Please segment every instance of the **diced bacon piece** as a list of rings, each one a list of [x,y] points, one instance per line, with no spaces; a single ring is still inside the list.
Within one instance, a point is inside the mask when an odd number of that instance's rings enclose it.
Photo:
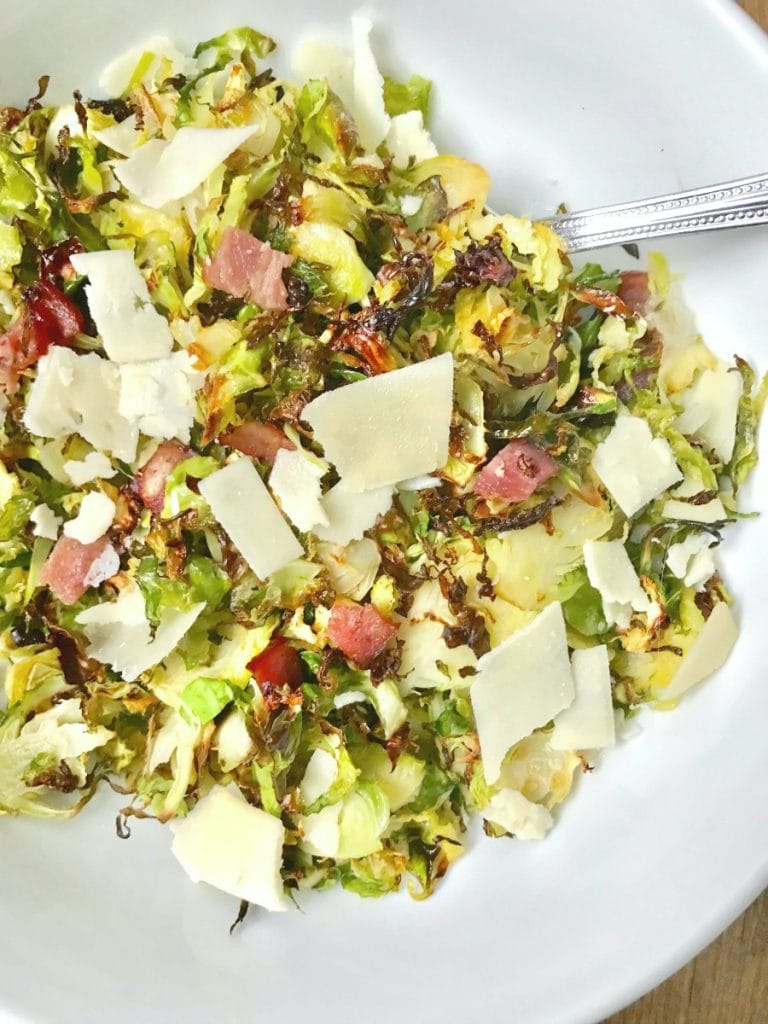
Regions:
[[[268,243],[263,242],[239,228],[227,227],[224,231],[219,245],[212,260],[203,266],[203,279],[209,286],[225,292],[238,298],[247,298],[267,311],[284,311],[288,309],[287,292],[281,273],[294,262],[294,257],[273,249]]]
[[[263,459],[273,464],[279,449],[295,450],[295,446],[277,426],[256,421],[251,421],[227,431],[220,439],[223,444],[252,458]]]
[[[372,604],[360,605],[350,601],[337,601],[333,607],[328,626],[328,636],[331,643],[362,668],[368,668],[398,631],[398,625],[384,618]]]
[[[63,534],[56,543],[42,569],[39,580],[41,585],[48,586],[55,596],[64,604],[71,605],[78,601],[88,589],[89,579],[93,579],[92,569],[99,560],[103,560],[106,553],[112,547],[107,537],[103,536],[96,541],[89,544],[84,544]]]
[[[84,317],[79,308],[61,291],[49,281],[40,281],[25,292],[23,305],[17,318],[11,326],[0,338],[0,386],[12,391],[16,388],[20,372],[33,365],[54,344],[68,344],[84,327]]]
[[[647,271],[628,271],[621,274],[621,283],[618,294],[622,301],[635,312],[643,315],[648,309],[651,298]]]
[[[191,449],[172,442],[163,442],[138,472],[132,486],[133,491],[138,495],[145,507],[150,509],[154,515],[159,515],[163,507],[168,477],[177,465],[194,454]]]
[[[265,650],[250,661],[247,667],[258,684],[262,687],[269,685],[274,687],[286,686],[293,691],[300,686],[303,680],[301,660],[296,650],[283,637],[279,637],[269,643]]]
[[[525,439],[518,439],[510,442],[483,468],[474,484],[474,492],[482,497],[502,499],[510,501],[522,501],[530,497],[540,485],[556,475],[559,470],[558,464],[546,453]]]

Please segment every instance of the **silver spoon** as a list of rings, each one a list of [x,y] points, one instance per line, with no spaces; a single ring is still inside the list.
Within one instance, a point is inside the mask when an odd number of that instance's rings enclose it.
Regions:
[[[570,252],[577,252],[615,244],[624,244],[659,237],[768,223],[768,173],[714,185],[648,199],[555,216],[545,220],[565,241]]]

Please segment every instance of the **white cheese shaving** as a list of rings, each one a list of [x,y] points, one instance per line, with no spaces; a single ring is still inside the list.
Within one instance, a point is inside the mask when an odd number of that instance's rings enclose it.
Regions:
[[[721,367],[717,370],[704,369],[693,384],[677,397],[684,411],[677,419],[675,425],[684,435],[695,435],[711,448],[724,464],[728,463],[733,453],[735,442],[738,410],[743,388],[743,380],[738,372]]]
[[[416,163],[438,156],[438,151],[429,132],[426,128],[421,110],[412,110],[397,115],[392,118],[386,137],[386,145],[392,155],[394,167],[407,168],[412,157]],[[417,211],[422,201],[418,199]],[[403,210],[404,217],[409,215]]]
[[[329,858],[337,858],[340,840],[340,817],[343,805],[341,801],[327,806],[316,813],[308,816],[300,815],[298,819],[298,825],[302,837],[300,844],[307,852],[315,856]]]
[[[189,440],[196,410],[195,394],[204,382],[204,374],[196,370],[192,359],[186,351],[177,351],[164,358],[120,366],[121,385],[118,409],[120,415],[137,425],[140,432],[156,439],[177,438],[186,444]]]
[[[321,501],[326,520],[325,524],[316,526],[312,532],[321,540],[338,545],[346,545],[351,541],[361,539],[365,531],[373,527],[379,517],[388,511],[392,503],[393,490],[391,486],[377,487],[360,493],[350,490],[343,479],[328,491]]]
[[[560,603],[553,602],[528,624],[510,636],[478,661],[477,674],[471,682],[470,695],[476,722],[484,772],[487,782],[492,785],[499,779],[504,758],[512,746],[551,720],[572,702],[575,694],[569,659],[564,620]]]
[[[336,779],[338,768],[336,758],[329,752],[321,748],[316,748],[311,755],[299,788],[302,801],[305,807],[310,805],[326,794]]]
[[[595,471],[616,502],[627,516],[633,515],[665,490],[683,478],[676,464],[671,448],[665,439],[653,436],[647,422],[642,418],[630,415],[620,415],[612,430],[595,451],[592,464]]]
[[[111,666],[127,682],[133,682],[143,673],[163,660],[172,652],[194,623],[204,608],[204,602],[194,605],[185,612],[172,609],[166,613],[152,637],[150,624],[146,617],[144,599],[138,587],[134,586],[122,590],[115,601],[98,604],[81,613],[76,620],[82,626],[89,643],[86,653],[89,657]]]
[[[280,819],[248,803],[236,787],[222,787],[217,785],[199,801],[186,817],[172,820],[169,826],[174,835],[171,851],[194,882],[203,881],[233,896],[273,911],[287,910],[281,875],[282,855],[285,831]]]
[[[113,522],[116,510],[116,504],[108,496],[100,492],[89,492],[83,497],[77,516],[64,524],[64,532],[66,536],[76,540],[85,545],[92,543],[104,535]]]
[[[665,519],[683,520],[707,524],[723,521],[729,517],[719,496],[700,506],[680,499],[693,497],[706,490],[701,481],[687,476],[680,485],[671,492],[671,498],[665,502],[663,509],[663,515]]]
[[[373,54],[370,42],[372,23],[367,17],[353,16],[352,22],[354,62],[353,75],[353,92],[354,100],[353,111],[361,145],[365,151],[375,151],[387,134],[390,126],[390,118],[386,111],[384,101],[384,81]]]
[[[195,62],[177,49],[171,40],[164,36],[152,36],[143,44],[130,49],[111,61],[101,73],[99,84],[109,97],[119,97],[126,91],[141,59],[147,54],[152,54],[154,59],[147,63],[141,81],[149,81],[162,65],[164,78],[179,74],[187,74],[194,70]]]
[[[63,520],[58,516],[45,504],[39,504],[33,510],[30,516],[30,520],[33,525],[33,532],[34,536],[56,540]]]
[[[328,468],[326,464],[298,449],[290,450],[282,449],[277,452],[272,470],[269,477],[269,487],[278,500],[283,512],[300,531],[307,532],[319,525],[328,526],[328,517],[321,502],[321,480]]]
[[[234,709],[228,713],[216,730],[212,745],[217,752],[220,768],[225,772],[233,771],[251,755],[256,747],[248,730],[243,712],[238,709]]]
[[[173,340],[167,320],[152,304],[147,284],[135,262],[131,250],[120,249],[74,254],[70,259],[77,273],[88,277],[89,283],[85,288],[89,309],[103,342],[106,353],[114,362],[129,363],[160,358],[169,354],[173,346]]]
[[[69,460],[64,463],[64,470],[74,485],[81,486],[97,479],[109,479],[115,475],[116,471],[107,457],[102,453],[93,451],[87,454],[83,460]]]
[[[683,658],[680,666],[668,686],[658,693],[661,698],[667,700],[676,700],[692,687],[718,670],[726,661],[738,637],[738,627],[729,608],[723,601],[714,607],[701,632]]]
[[[116,575],[120,568],[120,556],[112,544],[108,544],[102,553],[92,562],[84,579],[85,587],[96,587]]]
[[[553,825],[553,818],[547,808],[531,801],[518,791],[507,789],[503,789],[493,795],[487,806],[483,809],[482,814],[485,819],[499,826],[520,840],[542,839]]]
[[[111,452],[119,459],[129,462],[135,457],[138,435],[137,424],[119,414],[120,384],[120,367],[94,353],[79,355],[65,346],[54,346],[38,362],[37,374],[31,386],[24,415],[25,426],[32,434],[49,438],[61,438],[77,432],[95,448]]]
[[[328,459],[335,464],[346,488],[355,491],[363,491],[392,484],[440,469],[447,461],[453,390],[453,356],[447,353],[419,363],[344,386],[316,398],[305,407],[302,418],[311,426]]]
[[[302,81],[325,79],[332,90],[350,112],[354,112],[354,63],[352,57],[341,48],[329,43],[310,39],[299,44],[292,56],[291,65],[298,79]]]
[[[102,129],[89,129],[89,135],[109,148],[123,156],[129,156],[142,140],[142,134],[139,129],[136,115],[134,114],[120,122]]]
[[[199,490],[210,506],[213,514],[256,575],[262,580],[291,561],[304,555],[303,548],[290,529],[251,461],[242,457],[200,481]]]
[[[571,663],[575,689],[575,698],[572,704],[556,716],[549,746],[556,750],[576,750],[597,749],[612,745],[615,741],[615,720],[609,664],[606,645],[600,645],[595,647],[573,651]]]
[[[405,217],[414,216],[421,208],[423,204],[423,199],[416,195],[408,194],[401,196],[400,200],[401,214]]]
[[[422,475],[397,483],[397,491],[417,491],[434,488],[440,486],[442,482],[440,478],[426,475]]]
[[[151,140],[135,150],[128,158],[115,163],[114,173],[127,190],[146,206],[158,208],[187,196],[258,130],[258,124],[241,127],[217,128],[184,127],[178,130],[171,141]]]
[[[692,533],[682,541],[670,546],[667,552],[667,568],[687,586],[701,589],[703,584],[715,573],[715,565],[714,556],[711,548],[712,538],[706,533]]]
[[[633,611],[647,614],[650,610],[651,603],[642,586],[624,546],[620,540],[608,541],[587,541],[582,549],[589,582],[600,594],[607,623],[623,630],[629,627]]]

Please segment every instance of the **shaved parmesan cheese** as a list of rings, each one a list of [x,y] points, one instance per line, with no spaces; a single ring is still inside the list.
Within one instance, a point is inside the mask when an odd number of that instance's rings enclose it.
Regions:
[[[569,660],[564,621],[560,604],[553,601],[534,619],[480,659],[477,664],[477,674],[471,682],[470,696],[475,716],[485,778],[492,786],[499,778],[504,758],[512,746],[548,722],[572,703],[575,693]]]
[[[701,589],[704,582],[710,578],[715,572],[715,564],[714,557],[711,547],[712,539],[707,533],[692,533],[681,542],[671,545],[667,552],[667,566],[674,575],[683,581],[686,586]]]
[[[40,504],[35,507],[30,515],[30,520],[33,524],[33,532],[34,536],[56,540],[63,520],[58,516],[45,504]]]
[[[100,76],[99,85],[109,96],[119,97],[127,90],[141,60],[147,55],[152,55],[153,59],[147,62],[140,81],[149,81],[161,66],[164,78],[187,73],[194,69],[194,61],[180,52],[168,38],[163,36],[153,36],[143,45],[132,48],[124,53],[107,65]]]
[[[392,486],[378,487],[361,493],[350,490],[343,479],[328,491],[322,500],[322,506],[325,516],[325,524],[316,526],[313,532],[321,540],[340,545],[346,545],[351,541],[361,539],[365,531],[374,526],[379,516],[384,514],[391,508],[393,492]]]
[[[279,449],[276,455],[269,479],[269,486],[279,502],[283,512],[300,531],[308,532],[318,525],[328,526],[328,517],[321,502],[321,480],[327,470],[327,465],[299,449]]]
[[[672,493],[672,497],[664,503],[663,516],[667,519],[683,520],[707,524],[725,521],[728,515],[719,496],[706,503],[699,505],[680,499],[693,497],[707,489],[700,481],[687,476],[682,483]]]
[[[131,250],[122,249],[74,254],[70,259],[77,273],[88,277],[89,283],[85,289],[89,309],[103,342],[106,353],[114,362],[127,363],[160,358],[169,354],[173,346],[173,338],[167,321],[152,304],[147,284],[135,263]]]
[[[321,748],[317,748],[313,751],[306,768],[299,789],[303,804],[309,806],[326,794],[335,781],[338,769],[335,757],[329,752]]]
[[[76,540],[85,545],[92,543],[104,535],[113,522],[116,510],[116,505],[108,496],[100,492],[90,492],[85,495],[81,503],[77,516],[64,524],[64,534]]]
[[[128,156],[140,143],[142,139],[142,134],[138,126],[136,114],[134,114],[120,122],[102,129],[95,129],[89,128],[89,135],[109,148],[123,156]]]
[[[695,435],[711,448],[724,464],[729,463],[735,443],[738,410],[743,388],[743,380],[738,372],[722,367],[716,370],[704,369],[693,384],[677,397],[684,411],[677,419],[675,425],[684,435]]]
[[[629,627],[633,611],[649,613],[651,603],[642,586],[624,546],[620,540],[608,541],[589,541],[584,545],[583,554],[589,582],[600,594],[607,623],[623,630]]]
[[[669,684],[658,695],[666,700],[674,700],[683,695],[686,691],[718,670],[726,661],[738,637],[738,627],[728,606],[723,601],[715,606],[696,640],[683,658],[679,668]]]
[[[218,727],[214,736],[212,746],[217,751],[219,763],[222,771],[227,772],[232,771],[249,758],[255,748],[254,742],[248,730],[243,712],[238,709],[234,709],[228,713],[224,720]]]
[[[542,839],[553,825],[553,818],[547,808],[529,800],[520,792],[509,789],[503,789],[494,794],[482,813],[484,818],[490,822],[499,826],[517,838],[523,840]]]
[[[233,896],[273,911],[282,911],[287,908],[280,871],[285,831],[280,819],[248,803],[236,787],[215,787],[200,800],[186,817],[171,821],[170,828],[174,835],[171,851],[194,882],[203,881]]]
[[[398,491],[417,491],[434,488],[439,486],[443,483],[440,478],[426,475],[422,475],[401,482],[397,484]]]
[[[258,124],[243,127],[211,128],[184,127],[178,130],[171,141],[151,140],[132,152],[127,159],[115,163],[114,173],[127,190],[146,206],[158,208],[188,195],[198,186],[224,161],[259,129]]]
[[[615,719],[613,706],[611,680],[606,645],[573,651],[571,663],[575,689],[575,699],[571,705],[556,716],[549,746],[556,750],[574,750],[597,749],[612,745],[615,741]]]
[[[258,578],[265,579],[273,572],[302,555],[303,549],[286,522],[250,460],[242,457],[200,481],[199,490],[210,506],[213,514]]]
[[[596,449],[592,464],[595,471],[616,502],[627,516],[633,515],[660,494],[683,477],[676,464],[671,448],[665,439],[653,436],[647,422],[642,418],[630,415],[620,415],[610,433]]]
[[[307,852],[315,856],[330,858],[336,858],[338,854],[340,838],[339,820],[342,809],[342,801],[325,807],[318,812],[309,816],[299,815],[298,824],[302,837],[300,844]]]
[[[138,434],[136,424],[119,414],[120,368],[94,353],[79,355],[70,349],[56,345],[39,360],[36,376],[29,391],[24,417],[25,426],[32,434],[49,438],[61,438],[77,432],[96,448],[111,452],[119,459],[129,462],[135,457]]]
[[[363,491],[388,485],[439,469],[447,462],[453,391],[453,356],[448,352],[432,359],[344,386],[320,396],[305,406],[302,416],[313,429],[316,440],[323,446],[327,458],[335,464],[346,488],[352,491]]]
[[[386,136],[386,145],[392,155],[394,167],[406,169],[412,157],[416,163],[438,156],[438,151],[425,125],[421,110],[411,110],[393,117]],[[421,204],[421,199],[418,199],[417,211]],[[405,216],[409,215],[402,209]]]
[[[120,568],[120,557],[112,544],[108,544],[103,551],[91,564],[84,578],[84,586],[89,587],[96,587],[116,575]]]
[[[372,23],[367,17],[355,16],[352,20],[354,62],[353,75],[354,115],[361,145],[366,151],[374,151],[384,139],[390,127],[390,118],[386,111],[384,100],[384,81],[376,62],[370,43],[370,34],[372,30]]]
[[[64,470],[74,485],[81,486],[96,479],[109,479],[115,475],[116,471],[112,466],[110,460],[102,453],[93,451],[89,453],[82,461],[69,460],[64,463]]]
[[[177,351],[164,358],[120,366],[121,386],[118,408],[120,414],[130,421],[136,423],[140,432],[156,439],[165,440],[176,438],[187,444],[189,440],[196,409],[195,393],[204,383],[204,374],[195,370],[193,361],[186,351]]]
[[[298,46],[292,57],[292,68],[299,80],[306,81],[315,79],[326,80],[332,90],[351,113],[354,109],[354,63],[352,57],[341,48],[329,43],[315,40],[306,40]]]
[[[194,623],[206,605],[202,601],[184,612],[172,609],[165,614],[152,637],[150,624],[146,617],[143,595],[138,587],[132,586],[121,591],[115,601],[96,605],[81,613],[76,620],[84,629],[89,645],[86,652],[89,657],[111,666],[127,682],[133,682],[143,673],[166,658],[176,647]]]

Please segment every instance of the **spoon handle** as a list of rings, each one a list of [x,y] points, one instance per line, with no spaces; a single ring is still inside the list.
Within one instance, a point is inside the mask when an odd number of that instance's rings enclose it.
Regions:
[[[569,251],[576,252],[614,244],[624,244],[658,237],[768,223],[768,173],[692,190],[553,217],[546,222],[565,240]]]

